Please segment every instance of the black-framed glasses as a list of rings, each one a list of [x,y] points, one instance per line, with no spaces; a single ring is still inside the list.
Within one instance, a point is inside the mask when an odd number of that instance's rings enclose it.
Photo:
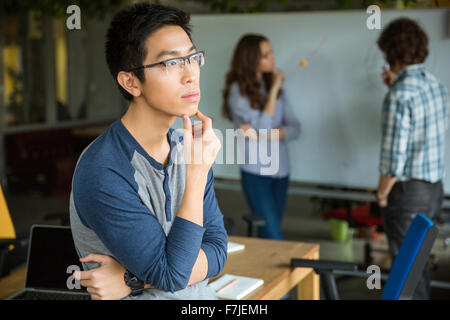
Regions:
[[[205,63],[205,51],[199,51],[187,56],[168,59],[163,61],[159,62],[130,69],[128,72],[146,68],[150,68],[161,65],[165,67],[167,74],[176,72],[183,71],[187,59],[191,67],[198,68],[202,67]]]

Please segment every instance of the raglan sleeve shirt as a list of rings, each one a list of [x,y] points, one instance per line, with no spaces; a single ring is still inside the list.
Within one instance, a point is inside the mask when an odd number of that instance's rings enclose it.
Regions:
[[[83,224],[94,231],[107,248],[122,265],[146,283],[150,284],[161,290],[174,292],[186,287],[201,247],[204,251],[208,260],[208,277],[216,275],[222,270],[226,260],[227,236],[223,226],[223,217],[218,206],[214,191],[212,169],[209,173],[204,198],[204,223],[203,227],[180,217],[175,216],[172,226],[167,236],[156,218],[144,204],[136,191],[136,186],[121,173],[110,167],[96,167],[96,170],[80,169],[74,179],[74,187],[73,192],[77,211]]]
[[[208,176],[207,184],[205,188],[204,203],[204,221],[205,233],[204,231],[201,247],[207,256],[208,262],[208,272],[206,278],[210,278],[219,274],[223,270],[227,257],[227,246],[228,242],[223,220],[223,216],[217,202],[214,189],[214,177],[212,169],[210,169]]]

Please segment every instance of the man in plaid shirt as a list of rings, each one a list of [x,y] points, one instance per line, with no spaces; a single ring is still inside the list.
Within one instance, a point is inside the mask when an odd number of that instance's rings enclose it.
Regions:
[[[383,81],[390,89],[384,100],[382,114],[382,141],[380,157],[380,176],[377,197],[379,206],[383,208],[384,228],[388,239],[391,256],[394,260],[403,239],[410,224],[418,213],[423,213],[432,219],[439,213],[443,200],[444,152],[449,102],[447,90],[438,79],[425,69],[423,64],[428,54],[428,37],[417,23],[407,18],[401,18],[391,22],[384,30],[377,42],[391,68],[385,68],[382,75]],[[416,299],[428,299],[429,293],[430,273],[426,267],[424,273],[412,298]]]

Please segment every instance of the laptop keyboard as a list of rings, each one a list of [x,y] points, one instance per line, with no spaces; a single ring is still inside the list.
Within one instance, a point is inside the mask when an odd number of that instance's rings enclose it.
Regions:
[[[57,292],[48,292],[30,291],[26,291],[13,298],[13,300],[90,300],[90,295],[88,294],[68,294]]]

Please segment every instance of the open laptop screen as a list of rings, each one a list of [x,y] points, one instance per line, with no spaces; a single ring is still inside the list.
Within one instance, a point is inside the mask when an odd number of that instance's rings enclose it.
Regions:
[[[32,227],[28,260],[28,266],[26,283],[26,287],[31,288],[47,289],[68,290],[67,282],[73,273],[73,269],[69,274],[67,271],[69,266],[76,265],[82,270],[81,264],[75,248],[70,227],[46,226],[36,226]],[[72,292],[86,292],[84,286],[79,290],[73,288]],[[75,284],[74,279],[70,278],[69,283]]]

